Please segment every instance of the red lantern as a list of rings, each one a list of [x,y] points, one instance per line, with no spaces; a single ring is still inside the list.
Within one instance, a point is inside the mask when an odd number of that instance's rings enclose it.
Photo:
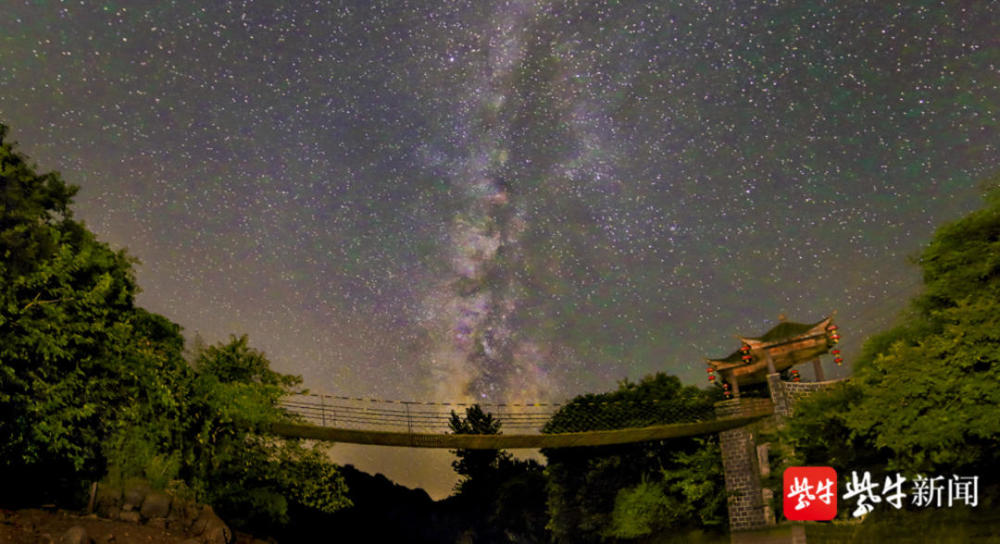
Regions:
[[[836,358],[835,359],[835,363],[839,366],[842,364],[843,360],[842,358],[838,357]]]
[[[832,330],[836,330],[839,328],[834,324],[833,324],[829,326],[828,329],[829,330],[834,331]]]
[[[748,354],[742,356],[742,360],[745,362],[750,362],[750,361],[752,358],[752,356]]]
[[[800,380],[799,372],[795,369],[791,370],[791,375],[794,382],[799,382]]]
[[[750,352],[750,346],[749,346],[745,344],[741,346],[740,351],[745,354]]]
[[[841,353],[839,349],[834,349],[830,352],[835,355],[835,356],[840,354]]]
[[[723,383],[723,389],[724,395],[726,399],[730,399],[731,393],[729,389],[729,384],[727,383]]]

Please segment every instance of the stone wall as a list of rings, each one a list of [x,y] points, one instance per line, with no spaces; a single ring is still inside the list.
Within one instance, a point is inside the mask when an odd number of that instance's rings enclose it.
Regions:
[[[811,395],[815,392],[829,387],[832,385],[846,380],[846,378],[838,380],[831,380],[820,382],[780,382],[784,390],[784,395],[788,401],[790,411],[797,402]]]
[[[743,530],[759,528],[766,525],[765,505],[763,500],[757,451],[752,425],[720,432],[720,445],[724,470],[726,491],[730,493],[727,503],[731,530]],[[761,403],[769,403],[768,399],[748,399],[727,400],[716,404],[716,417],[729,417],[752,412],[759,407]]]
[[[802,399],[841,380],[799,383],[782,381],[778,373],[767,375],[771,399],[751,398],[736,398],[715,404],[716,417],[730,417],[752,413],[764,404],[774,404],[774,416],[748,426],[721,432],[719,436],[725,477],[725,489],[731,494],[728,500],[730,530],[735,532],[762,528],[775,523],[770,490],[763,489],[761,485],[762,472],[766,472],[761,458],[766,456],[767,445],[756,443],[755,436],[762,430],[772,429],[783,424],[784,419],[792,414],[795,404]]]
[[[101,518],[145,525],[161,530],[187,534],[192,537],[186,541],[192,544],[232,544],[234,535],[231,530],[214,512],[210,506],[198,504],[151,488],[147,482],[140,480],[132,480],[120,486],[100,484],[96,487],[96,493],[91,502],[97,515]]]

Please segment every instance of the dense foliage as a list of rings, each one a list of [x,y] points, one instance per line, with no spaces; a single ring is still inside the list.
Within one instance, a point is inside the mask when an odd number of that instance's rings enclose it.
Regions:
[[[469,521],[468,536],[475,542],[539,542],[547,540],[545,533],[546,514],[544,493],[545,483],[542,467],[536,461],[516,459],[504,450],[482,450],[460,449],[453,452],[457,458],[451,465],[462,478],[456,486],[457,493],[450,501]],[[464,417],[452,412],[449,424],[453,434],[499,434],[503,424],[491,414],[483,411],[478,404],[466,409]]]
[[[924,286],[899,325],[868,340],[851,382],[799,404],[784,437],[794,454],[793,463],[830,464],[839,470],[871,470],[875,475],[897,470],[910,474],[987,474],[1000,459],[996,445],[1000,439],[1000,391],[993,385],[1000,382],[1000,193],[995,189],[987,196],[987,206],[937,230],[930,244],[915,261],[923,271]]]
[[[549,462],[546,469],[549,518],[548,526],[556,542],[600,542],[605,540],[647,537],[667,529],[678,529],[692,526],[724,528],[726,516],[721,460],[716,439],[687,438],[613,446],[543,450]],[[637,383],[623,382],[615,392],[577,397],[555,415],[546,427],[547,432],[579,431],[678,422],[711,412],[715,393],[692,387],[683,387],[676,377],[658,373]]]
[[[72,216],[70,205],[77,190],[55,173],[39,175],[6,139],[6,127],[0,125],[0,384],[0,500],[6,504],[35,504],[43,500],[72,501],[88,480],[143,477],[159,488],[169,487],[211,503],[238,525],[272,527],[286,522],[290,504],[330,513],[348,504],[343,480],[320,449],[308,449],[294,441],[276,439],[264,433],[272,422],[289,418],[277,402],[301,380],[271,371],[266,357],[249,347],[246,337],[196,351],[190,362],[185,358],[180,326],[133,305],[137,290],[131,259],[122,251],[112,251]]]
[[[143,337],[147,315],[133,308],[133,297],[137,290],[128,256],[101,243],[80,223],[73,220],[70,205],[77,188],[65,184],[57,173],[38,175],[6,139],[6,127],[0,126],[0,339],[0,471],[5,479],[4,491],[43,492],[30,482],[38,478],[64,481],[62,492],[78,476],[95,478],[105,470],[101,444],[135,411],[130,401],[140,393],[134,386],[147,366],[163,363],[148,349],[150,340]],[[155,397],[159,383],[151,384],[150,395]]]

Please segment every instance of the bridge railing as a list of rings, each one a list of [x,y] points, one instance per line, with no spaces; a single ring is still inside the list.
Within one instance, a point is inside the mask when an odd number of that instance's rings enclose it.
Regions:
[[[465,417],[465,410],[473,403],[444,403],[356,398],[319,394],[290,395],[281,404],[287,410],[304,418],[308,423],[325,427],[393,431],[403,431],[413,433],[441,433],[449,431],[449,421],[453,410],[461,417]],[[548,403],[479,403],[481,408],[502,422],[502,431],[509,433],[528,434],[539,432],[561,405]]]
[[[675,423],[693,423],[715,419],[715,414],[711,407],[694,405],[687,406],[668,401],[647,400],[643,401],[606,401],[559,403],[478,403],[483,411],[491,414],[500,421],[502,434],[520,434],[561,433],[643,427]],[[471,403],[457,403],[402,401],[345,397],[315,393],[290,396],[283,401],[283,406],[289,411],[302,417],[305,423],[330,428],[433,434],[450,432],[449,422],[452,411],[462,417]]]

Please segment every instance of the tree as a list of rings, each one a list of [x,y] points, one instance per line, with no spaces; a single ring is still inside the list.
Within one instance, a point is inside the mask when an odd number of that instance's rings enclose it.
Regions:
[[[346,495],[346,486],[335,465],[327,460],[322,447],[306,448],[297,440],[275,438],[268,433],[271,424],[290,421],[292,416],[279,406],[280,400],[302,381],[300,377],[273,372],[264,354],[250,347],[246,335],[197,351],[193,364],[196,374],[191,390],[186,442],[192,447],[186,454],[187,464],[185,476],[198,493],[236,524],[242,527],[271,530],[289,523],[289,506],[293,503],[330,514],[351,504]]]
[[[725,496],[721,476],[721,457],[714,439],[683,438],[612,446],[542,450],[547,459],[549,529],[556,542],[600,542],[610,538],[640,538],[668,528],[676,529],[694,526],[724,528],[726,519]],[[633,427],[689,420],[712,410],[718,392],[683,386],[676,377],[658,373],[635,383],[623,381],[617,390],[609,393],[579,396],[558,411],[545,427],[544,432],[566,432]]]
[[[474,541],[479,542],[537,542],[545,538],[544,474],[538,462],[514,459],[512,455],[502,450],[484,450],[460,449],[452,452],[458,457],[451,465],[463,478],[456,486],[456,494],[452,502],[457,504],[471,522]],[[461,417],[452,410],[449,425],[454,434],[499,434],[502,423],[491,414],[483,411],[478,404],[466,409],[465,417]]]
[[[116,381],[116,386],[110,390],[125,399],[124,403],[114,404],[109,400],[105,418],[115,423],[104,443],[103,453],[107,460],[110,480],[115,481],[134,477],[147,478],[155,488],[164,488],[181,477],[183,453],[188,447],[184,440],[184,427],[188,422],[189,400],[194,373],[183,357],[183,339],[180,326],[159,315],[136,307],[130,322],[130,341],[120,353],[114,375],[107,377]]]
[[[129,402],[116,385],[123,357],[137,355],[132,327],[142,316],[136,315],[132,304],[136,290],[130,257],[99,242],[81,223],[73,220],[70,206],[77,187],[66,184],[57,173],[38,174],[6,139],[7,127],[0,125],[0,328],[0,475],[6,483],[2,489],[17,490],[19,500],[38,500],[31,493],[71,494],[81,478],[95,478],[103,472],[102,442],[117,424],[114,415]],[[40,477],[52,483],[43,489],[31,483]]]
[[[802,462],[829,463],[832,458],[835,468],[876,471],[897,470],[911,474],[987,473],[1000,459],[995,446],[1000,437],[1000,390],[993,386],[1000,378],[1000,188],[987,194],[987,206],[939,229],[916,261],[923,271],[924,289],[912,301],[903,323],[866,341],[851,383],[801,403],[792,417],[785,437]]]
[[[197,349],[193,367],[185,360],[180,326],[134,305],[136,287],[131,258],[123,251],[113,251],[73,218],[70,207],[77,188],[64,183],[58,173],[40,174],[6,140],[7,128],[0,124],[0,415],[0,501],[7,505],[55,501],[65,503],[84,490],[84,480],[144,477],[160,488],[183,481],[199,500],[211,502],[238,525],[274,526],[287,522],[288,504],[329,513],[349,504],[342,478],[320,449],[266,435],[269,424],[293,417],[279,407],[279,400],[302,380],[271,371],[264,354],[250,348],[245,335],[226,344]]]
[[[510,461],[510,454],[499,450],[460,449],[451,451],[458,458],[451,464],[457,474],[464,478],[456,485],[456,491],[463,495],[480,496],[496,487],[496,480],[501,462]],[[500,434],[502,423],[491,414],[484,412],[478,404],[466,409],[465,418],[452,411],[450,416],[449,425],[453,434]]]

